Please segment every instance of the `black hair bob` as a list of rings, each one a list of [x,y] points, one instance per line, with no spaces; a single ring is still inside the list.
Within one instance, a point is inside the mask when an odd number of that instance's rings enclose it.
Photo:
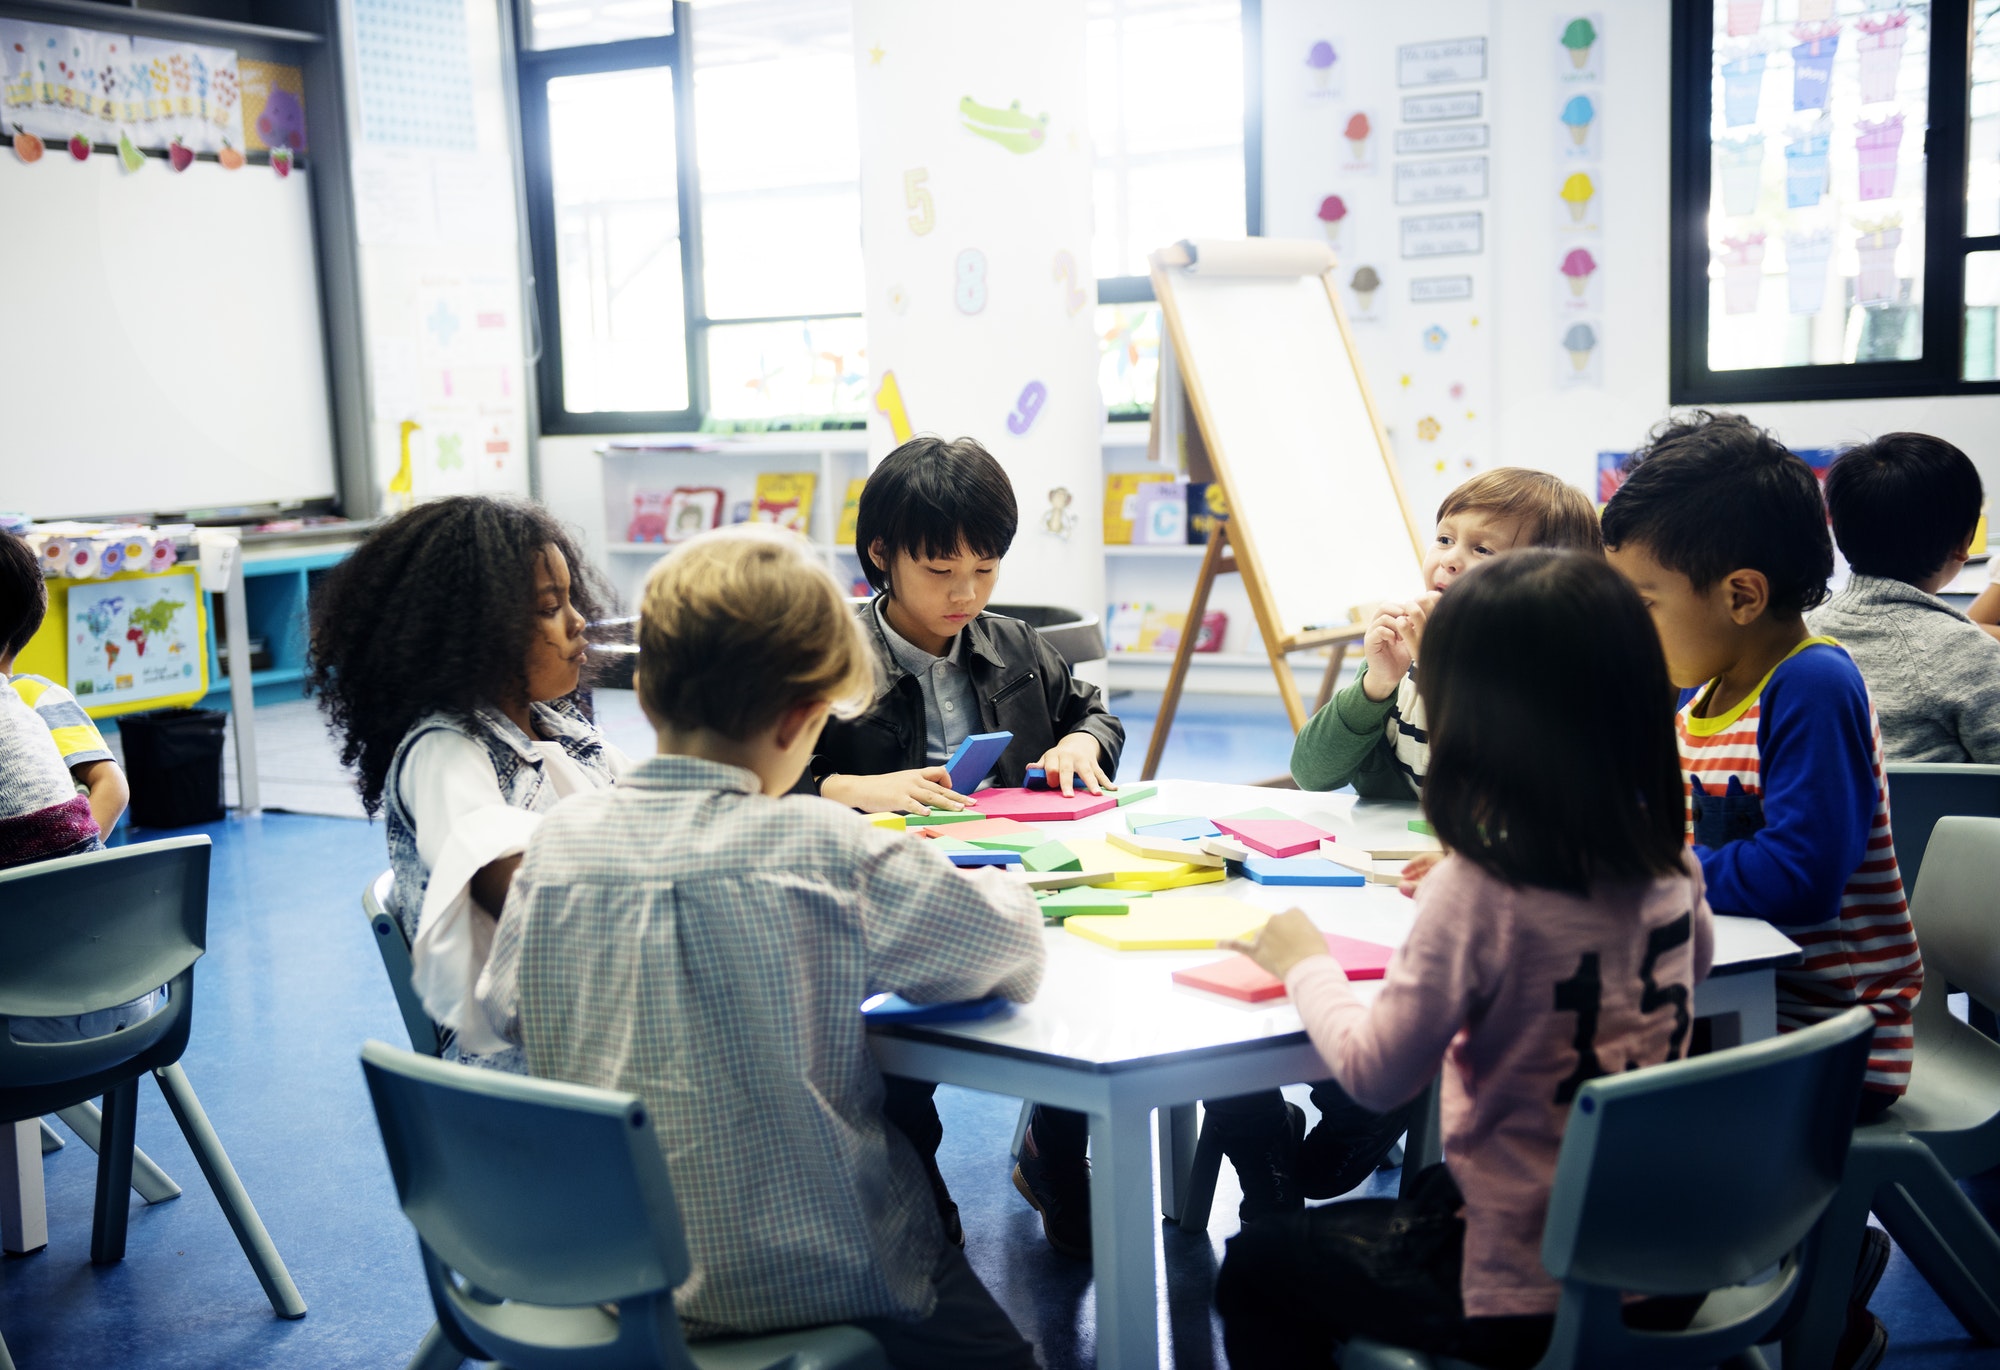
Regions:
[[[1825,493],[1836,541],[1849,566],[1857,573],[1917,584],[1937,574],[1975,532],[1983,502],[1983,487],[1976,467],[1956,445],[1930,435],[1897,431],[1843,452],[1828,471]]]
[[[950,557],[966,552],[983,559],[1004,558],[1017,532],[1019,515],[1015,491],[1003,468],[978,441],[965,437],[950,441],[926,433],[899,445],[867,478],[857,507],[856,548],[867,582],[879,593],[889,592],[888,564],[899,552],[915,558]],[[883,564],[877,564],[871,551],[878,540],[882,543]]]
[[[1510,884],[1585,894],[1599,881],[1642,880],[1683,870],[1685,806],[1673,720],[1675,699],[1656,629],[1631,585],[1599,558],[1570,551],[1527,549],[1508,552],[1470,570],[1441,598],[1424,634],[1417,684],[1426,710],[1431,749],[1423,790],[1423,809],[1444,845]]]
[[[525,695],[527,653],[538,635],[536,583],[545,548],[559,550],[571,571],[571,603],[588,623],[603,619],[612,595],[563,525],[538,503],[469,494],[432,500],[394,517],[372,530],[350,556],[327,572],[311,596],[308,681],[338,741],[342,763],[357,770],[357,787],[368,814],[379,811],[390,765],[400,741],[415,722],[435,712],[459,715]]]

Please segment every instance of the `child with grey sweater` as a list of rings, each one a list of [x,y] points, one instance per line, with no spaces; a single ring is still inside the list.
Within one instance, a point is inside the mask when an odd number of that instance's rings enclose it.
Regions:
[[[2000,764],[2000,642],[1936,595],[1968,561],[1983,499],[1980,477],[1965,453],[1942,439],[1915,433],[1891,433],[1844,453],[1827,473],[1826,494],[1836,540],[1853,573],[1846,586],[1810,615],[1811,631],[1839,640],[1858,665],[1878,710],[1884,758],[1889,761]]]

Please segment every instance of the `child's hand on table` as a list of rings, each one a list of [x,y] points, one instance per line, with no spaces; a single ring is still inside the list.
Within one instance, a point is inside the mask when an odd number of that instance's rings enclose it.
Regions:
[[[1079,784],[1094,795],[1116,787],[1100,766],[1101,754],[1097,740],[1091,734],[1078,732],[1065,737],[1033,764],[1044,769],[1051,789],[1058,789],[1066,797],[1072,797]]]
[[[1415,857],[1400,872],[1399,891],[1406,897],[1413,898],[1418,886],[1425,877],[1444,857],[1444,853],[1429,853]]]
[[[1237,951],[1249,956],[1264,970],[1282,980],[1295,965],[1312,956],[1327,954],[1327,944],[1320,931],[1301,910],[1294,908],[1270,918],[1253,939],[1229,939],[1219,944],[1222,949]]]
[[[832,775],[821,781],[821,795],[865,813],[898,812],[922,815],[932,808],[959,811],[972,801],[950,789],[950,774],[942,765],[870,776]]]

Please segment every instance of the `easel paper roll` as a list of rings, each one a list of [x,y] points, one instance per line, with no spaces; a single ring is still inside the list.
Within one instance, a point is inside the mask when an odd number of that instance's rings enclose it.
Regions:
[[[1205,276],[1266,277],[1318,276],[1336,265],[1336,256],[1328,245],[1307,240],[1253,239],[1191,240],[1182,245],[1191,258],[1187,266],[1189,273]]]

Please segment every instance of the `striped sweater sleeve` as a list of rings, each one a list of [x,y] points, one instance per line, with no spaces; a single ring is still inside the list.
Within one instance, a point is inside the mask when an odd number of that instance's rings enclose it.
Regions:
[[[1763,692],[1758,738],[1764,828],[1752,835],[1719,848],[1696,847],[1714,911],[1760,918],[1780,926],[1813,926],[1839,917],[1844,887],[1865,859],[1876,802],[1869,702],[1862,679],[1844,652],[1808,650],[1780,666]]]

